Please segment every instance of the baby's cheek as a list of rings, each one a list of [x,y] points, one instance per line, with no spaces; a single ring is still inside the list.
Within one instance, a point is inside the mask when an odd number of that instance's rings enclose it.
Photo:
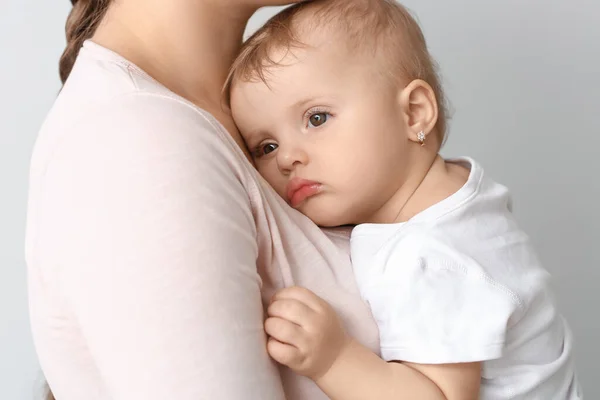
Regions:
[[[258,170],[259,172],[267,182],[279,195],[285,199],[286,193],[286,187],[287,181],[282,175],[277,168],[259,167]]]

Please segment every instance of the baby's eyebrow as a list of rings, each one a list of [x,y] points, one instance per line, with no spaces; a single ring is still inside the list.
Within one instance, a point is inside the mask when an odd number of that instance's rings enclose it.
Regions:
[[[292,109],[304,108],[309,104],[313,103],[315,102],[317,98],[313,96],[309,96],[311,97],[304,98],[297,101],[288,107]]]
[[[242,137],[246,143],[253,142],[259,140],[263,137],[265,137],[265,133],[263,130],[257,129],[252,129],[254,130],[247,131],[243,133],[240,130],[240,135],[241,133]]]

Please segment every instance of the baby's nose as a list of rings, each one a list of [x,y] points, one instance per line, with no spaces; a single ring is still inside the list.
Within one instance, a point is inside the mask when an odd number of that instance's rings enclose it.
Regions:
[[[305,150],[297,146],[287,146],[279,149],[277,156],[278,167],[282,173],[287,174],[294,170],[297,166],[301,165],[305,165],[308,161],[308,155]]]

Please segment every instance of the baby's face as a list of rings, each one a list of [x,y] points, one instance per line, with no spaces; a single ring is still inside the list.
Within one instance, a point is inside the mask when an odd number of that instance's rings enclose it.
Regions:
[[[345,47],[328,41],[283,55],[282,66],[267,71],[268,86],[261,82],[235,82],[231,95],[231,103],[233,116],[252,154],[259,172],[287,202],[323,227],[376,221],[378,212],[404,182],[409,148],[406,124],[399,109],[398,88],[382,77],[371,56],[351,54]]]

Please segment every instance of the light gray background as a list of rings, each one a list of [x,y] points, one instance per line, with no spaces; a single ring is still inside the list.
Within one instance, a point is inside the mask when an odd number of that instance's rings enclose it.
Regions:
[[[448,95],[455,111],[445,155],[470,155],[480,161],[491,175],[511,188],[514,195],[516,213],[523,226],[531,235],[547,267],[554,275],[560,305],[575,332],[578,368],[587,399],[598,399],[600,395],[596,365],[600,355],[600,291],[598,287],[600,259],[598,250],[599,228],[600,162],[597,157],[600,140],[600,3],[592,0],[406,0],[406,4],[419,16],[433,53],[440,63]],[[69,7],[69,1],[0,0],[0,180],[2,192],[0,201],[0,398],[8,400],[32,399],[39,374],[28,325],[23,244],[29,157],[36,133],[59,88],[57,61],[64,45],[63,26]],[[259,26],[275,10],[263,10],[251,21],[250,30]]]

